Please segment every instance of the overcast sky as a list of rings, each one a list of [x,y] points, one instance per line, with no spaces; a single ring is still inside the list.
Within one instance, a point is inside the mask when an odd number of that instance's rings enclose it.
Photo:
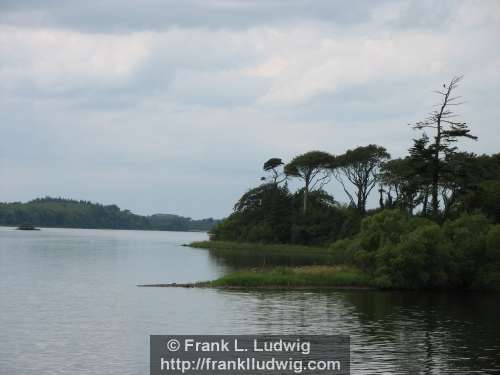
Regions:
[[[407,124],[424,119],[438,98],[431,92],[455,75],[465,75],[458,92],[467,100],[458,110],[480,141],[463,143],[463,148],[478,153],[500,152],[500,1],[431,1],[233,0],[60,0],[0,0],[0,201],[24,201],[47,195],[114,203],[140,214],[173,213],[196,218],[226,216],[241,193],[258,184],[263,161],[272,156],[287,159],[315,148],[337,154],[356,146],[374,143],[384,145],[393,156],[403,156],[415,135]],[[328,188],[339,201],[347,198],[332,182]]]

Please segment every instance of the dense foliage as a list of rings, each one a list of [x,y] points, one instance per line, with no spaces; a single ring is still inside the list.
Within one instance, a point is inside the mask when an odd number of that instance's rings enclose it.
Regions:
[[[339,206],[332,197],[322,190],[309,192],[307,215],[303,215],[303,200],[304,188],[292,194],[286,186],[279,186],[275,184],[263,184],[245,193],[235,206],[235,212],[213,228],[212,232],[217,240],[271,243],[322,244],[329,243],[357,232],[360,221],[360,217],[357,211],[353,209]]]
[[[117,205],[103,205],[86,201],[80,201],[58,198],[48,198],[36,199],[26,203],[0,203],[0,225],[9,226],[17,226],[27,222],[35,226],[50,227],[120,229],[167,230],[183,231],[198,230],[203,231],[210,230],[216,221],[212,219],[195,220],[175,215],[160,214],[149,216],[136,215],[127,210],[121,210]]]
[[[351,238],[338,241],[330,247],[330,251],[338,263],[355,265],[373,277],[375,284],[382,287],[401,288],[500,288],[500,225],[490,223],[484,215],[478,214],[473,215],[465,214],[454,220],[447,221],[443,226],[430,220],[418,217],[411,217],[397,210],[385,210],[363,220],[360,232]]]

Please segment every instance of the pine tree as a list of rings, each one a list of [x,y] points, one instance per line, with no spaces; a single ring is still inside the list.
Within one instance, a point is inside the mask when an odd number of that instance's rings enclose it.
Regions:
[[[454,120],[459,116],[449,108],[462,104],[459,96],[452,96],[463,76],[459,76],[452,79],[448,85],[444,84],[442,90],[434,91],[441,96],[441,101],[438,106],[438,109],[432,112],[426,120],[418,122],[412,126],[414,129],[419,130],[431,129],[433,133],[433,142],[428,144],[422,144],[423,140],[428,136],[424,133],[424,137],[416,141],[413,149],[421,154],[418,156],[426,159],[430,180],[431,199],[432,213],[434,217],[439,217],[439,186],[444,173],[444,166],[445,160],[458,151],[454,144],[462,138],[476,139],[478,138],[470,134],[470,130],[465,122]]]

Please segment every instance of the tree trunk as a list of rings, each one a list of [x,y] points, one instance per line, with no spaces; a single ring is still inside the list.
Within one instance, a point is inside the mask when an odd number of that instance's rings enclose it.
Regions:
[[[450,84],[444,97],[444,99],[439,112],[436,118],[436,132],[435,143],[434,145],[435,149],[433,159],[432,182],[432,188],[431,192],[432,198],[432,213],[433,217],[437,219],[439,215],[439,179],[441,171],[440,170],[441,166],[439,157],[440,153],[442,133],[442,124],[443,114],[448,103],[449,96],[453,87],[453,84]]]
[[[391,192],[391,189],[389,189],[389,191],[387,193],[387,198],[388,204],[390,208],[394,208],[393,200]],[[397,194],[397,192],[395,193]],[[397,197],[397,195],[395,196]]]
[[[428,190],[426,189],[424,194],[423,203],[423,208],[422,210],[425,216],[427,215],[428,205]]]
[[[432,187],[431,189],[432,199],[432,214],[434,217],[438,217],[439,203],[438,185],[439,181],[439,159],[435,157],[433,163]]]
[[[407,205],[408,213],[409,216],[413,216],[414,205],[415,195],[416,194],[409,194],[408,197]]]
[[[303,213],[306,214],[307,208],[308,199],[309,185],[309,181],[306,180],[305,189],[304,188],[303,205]]]
[[[440,168],[439,151],[441,143],[441,127],[440,120],[438,120],[436,140],[435,141],[435,146],[436,150],[433,159],[432,182],[431,192],[432,196],[432,214],[435,219],[439,216],[439,184]]]
[[[363,194],[362,189],[361,187],[358,187],[357,200],[357,207],[360,214],[364,214],[365,210],[365,206]]]

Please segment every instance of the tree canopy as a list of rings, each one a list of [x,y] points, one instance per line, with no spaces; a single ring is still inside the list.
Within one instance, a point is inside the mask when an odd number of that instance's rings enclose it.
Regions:
[[[271,182],[276,184],[282,182],[286,179],[286,176],[284,176],[284,173],[279,171],[279,168],[284,165],[284,164],[281,158],[271,158],[265,162],[263,166],[264,171],[269,173],[271,177]],[[265,176],[260,180],[267,180]]]
[[[319,151],[311,151],[298,156],[297,156],[285,166],[284,171],[286,176],[303,180],[304,184],[303,205],[303,213],[307,211],[308,192],[318,189],[322,189],[324,185],[328,183],[331,175],[331,169],[335,161],[335,157],[327,152]]]
[[[340,182],[352,205],[358,209],[363,214],[366,210],[367,199],[372,190],[376,185],[379,179],[379,170],[384,161],[391,157],[384,147],[371,144],[370,145],[349,150],[343,154],[336,157],[333,170],[335,178]],[[345,179],[355,188],[352,194],[347,187]]]

